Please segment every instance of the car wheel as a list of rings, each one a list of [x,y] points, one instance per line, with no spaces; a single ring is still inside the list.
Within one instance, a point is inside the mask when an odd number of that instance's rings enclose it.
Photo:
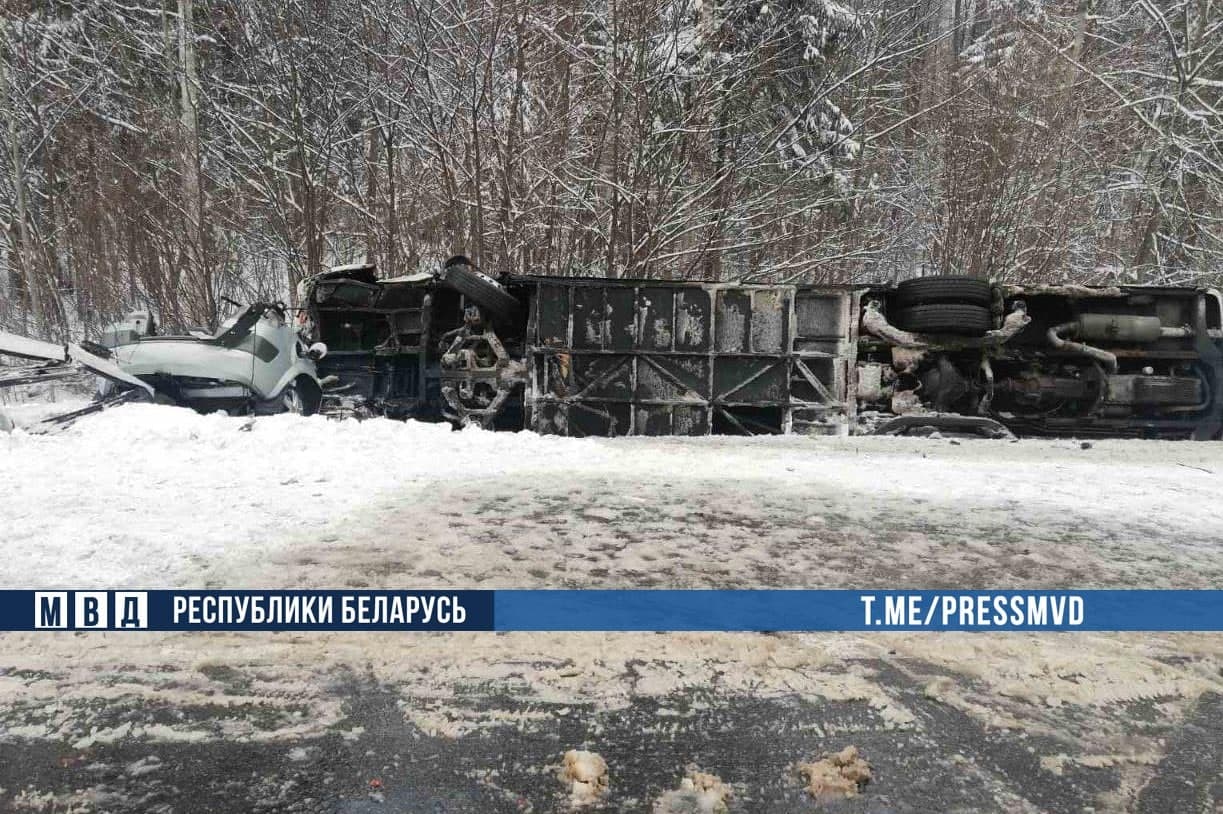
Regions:
[[[520,307],[518,301],[496,280],[469,266],[455,264],[444,269],[439,278],[441,283],[462,294],[470,300],[484,308],[493,316],[508,320],[514,318],[519,313]]]
[[[896,316],[897,325],[905,330],[920,333],[935,333],[980,336],[987,332],[992,326],[991,312],[986,308],[978,305],[952,304],[940,304],[922,305],[901,309]]]
[[[901,308],[921,305],[940,304],[956,304],[975,305],[988,308],[991,304],[992,292],[990,283],[985,280],[964,276],[955,276],[947,275],[911,279],[900,282],[897,286],[896,303]]]
[[[321,393],[317,385],[307,377],[299,376],[295,381],[286,386],[281,395],[281,404],[284,412],[297,415],[309,416],[317,413],[321,404]]]

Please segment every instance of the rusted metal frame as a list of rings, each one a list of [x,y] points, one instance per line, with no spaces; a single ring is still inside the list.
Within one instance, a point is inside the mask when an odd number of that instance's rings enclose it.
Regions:
[[[676,352],[677,335],[676,326],[678,322],[678,311],[680,298],[677,291],[673,291],[671,299],[671,310],[669,352]]]
[[[771,426],[763,422],[746,417],[741,417],[739,423],[747,428],[750,432],[753,426],[761,428],[759,433],[753,432],[753,436],[758,435],[789,434],[784,430],[784,423],[779,432],[775,432]]]
[[[474,381],[495,380],[499,377],[501,372],[495,368],[475,368],[473,369],[464,369],[445,371],[440,374],[440,379],[444,381],[453,382],[468,380]]]
[[[482,337],[489,345],[493,349],[494,355],[499,363],[510,359],[509,355],[505,348],[503,343],[491,327],[486,327]]]
[[[615,374],[622,370],[625,364],[631,364],[632,360],[631,354],[609,354],[607,356],[623,355],[624,357],[620,363],[611,366],[595,379],[587,384],[582,390],[570,394],[566,394],[565,399],[581,399],[586,392],[605,383]],[[574,355],[581,355],[582,351],[577,351]]]
[[[723,417],[731,422],[735,426],[741,430],[744,435],[749,436],[755,436],[755,434],[749,430],[731,413],[723,407],[719,405],[714,405],[713,408],[723,415]]]
[[[811,385],[817,392],[821,396],[825,399],[824,404],[832,405],[838,403],[834,397],[807,366],[801,356],[794,359],[794,366]]]
[[[751,406],[782,406],[782,433],[789,434],[791,394],[789,384],[789,365],[794,331],[795,287],[787,287],[790,293],[787,323],[782,341],[783,353],[778,354],[757,353],[754,348],[751,325],[755,304],[754,292],[758,290],[774,290],[765,286],[746,286],[718,285],[707,288],[710,300],[708,388],[710,395],[710,405],[747,435],[755,435],[727,410],[728,398],[770,371],[778,361],[786,361],[787,397],[785,405],[769,405],[762,402],[750,402]],[[718,324],[718,291],[737,290],[748,292],[749,307],[744,335],[745,352],[720,352],[717,346]],[[773,364],[764,365],[755,373],[728,390],[720,394],[715,388],[715,368],[718,358],[729,358],[734,357],[773,359]],[[712,432],[712,411],[711,409],[709,431]]]
[[[424,346],[414,345],[402,345],[395,347],[377,347],[370,352],[376,357],[413,356],[417,356]]]
[[[677,349],[679,313],[681,299],[680,291],[685,289],[676,288],[672,290],[668,350],[659,354],[651,354],[668,358],[680,354]],[[681,405],[700,406],[703,410],[702,430],[705,435],[712,434],[712,420],[713,412],[711,403],[708,397],[695,402],[690,400],[668,404],[670,408],[671,426],[674,431],[674,406]],[[674,376],[660,366],[649,361],[649,357],[645,357],[648,363],[662,376],[677,385],[687,387]],[[706,392],[712,397],[712,358],[706,353]],[[715,306],[711,296],[710,301],[710,310],[711,326]],[[713,335],[707,337],[711,350],[713,346]],[[686,354],[693,358],[700,358],[702,354]],[[647,406],[662,406],[643,402]],[[640,328],[644,332],[644,323]]]
[[[662,377],[678,387],[691,390],[689,386],[665,368],[653,361],[654,354],[635,355],[635,359],[646,363]],[[693,400],[689,399],[675,402],[676,403],[701,404],[708,403],[710,399],[703,399]],[[688,354],[688,358],[702,358],[700,354]],[[637,393],[635,377],[632,393]],[[680,354],[671,354],[672,357]],[[640,400],[643,404],[646,400]]]
[[[848,435],[856,427],[858,408],[856,366],[859,347],[860,329],[861,298],[867,293],[865,289],[848,291],[844,301],[849,309],[844,316],[849,335],[845,349],[846,355],[842,374],[845,378],[844,390],[845,394],[845,414],[846,418],[845,431]]]
[[[535,427],[538,405],[545,403],[562,403],[561,399],[548,392],[543,380],[547,373],[544,365],[537,364],[541,359],[571,352],[573,329],[572,302],[572,286],[541,280],[536,282],[531,302],[527,330],[526,357],[530,364],[528,390],[524,397],[524,420],[527,428]],[[543,343],[539,328],[542,317],[542,292],[546,285],[564,292],[566,321],[564,342],[570,351],[551,347]]]
[[[706,434],[713,435],[715,411],[719,411],[746,432],[736,420],[717,404],[715,385],[715,367],[717,354],[718,316],[718,299],[716,291],[702,286],[708,299],[709,314],[706,339],[707,349],[704,355],[707,361],[706,376],[706,391],[709,395],[709,406],[707,410],[707,419]],[[673,336],[672,345],[676,343],[676,337]],[[675,334],[673,321],[672,333]]]
[[[633,409],[631,400],[637,392],[637,370],[639,355],[633,354],[628,357],[630,382],[629,383],[629,391],[630,401],[628,434],[636,435],[637,410]],[[631,317],[633,322],[633,346],[640,344],[640,333],[642,329],[642,325],[638,319],[639,311],[637,306],[640,300],[640,287],[634,285],[632,291],[633,305]],[[607,306],[607,291],[605,287],[603,291],[604,306],[605,314]],[[608,335],[602,338],[605,343],[611,339]],[[670,333],[674,334],[674,328]]]
[[[316,306],[318,313],[333,312],[343,312],[380,313],[386,315],[402,311],[418,310],[420,309],[405,308],[391,309],[372,306],[353,306],[323,305],[321,304]]]
[[[616,419],[609,411],[600,410],[590,406],[595,403],[604,403],[623,404],[626,402],[612,401],[591,402],[590,400],[576,403],[560,402],[553,402],[563,404],[566,408],[566,421],[570,418],[570,410],[575,409],[584,410],[607,420],[610,426],[614,426]],[[572,432],[572,423],[570,422],[568,427],[568,431]],[[574,437],[588,437],[586,434]]]
[[[715,410],[746,436],[758,435],[727,408],[735,406],[754,407],[779,407],[781,411],[780,433],[788,435],[793,433],[793,411],[795,407],[806,407],[810,403],[796,400],[792,391],[791,366],[801,363],[793,347],[797,339],[797,287],[744,286],[719,286],[723,290],[745,290],[748,294],[748,321],[744,335],[746,352],[720,352],[716,346],[717,327],[715,323],[718,313],[716,293],[711,296],[710,375],[709,390],[711,397],[710,421]],[[752,333],[752,320],[756,315],[756,296],[757,291],[781,292],[787,296],[787,304],[782,314],[784,321],[780,353],[768,353],[757,350]],[[783,366],[786,382],[786,399],[781,401],[731,402],[728,398],[775,369],[779,364]],[[733,388],[721,393],[715,391],[713,381],[715,363],[719,359],[735,358],[768,359],[771,363],[763,365],[752,375],[740,381]],[[804,370],[804,376],[809,377],[818,391],[826,392],[809,370]]]
[[[574,335],[575,331],[574,316],[574,286],[572,284],[564,286],[566,297],[566,303],[565,301],[567,324],[566,347],[571,354],[575,350]]]
[[[523,401],[524,417],[524,429],[532,429],[535,425],[535,399],[540,390],[538,366],[536,362],[538,353],[539,333],[539,315],[541,295],[541,286],[537,284],[534,288],[533,295],[528,298],[529,304],[527,327],[524,346],[525,360],[529,363],[528,378]]]
[[[645,362],[664,379],[682,389],[692,391],[691,384],[682,381],[666,368],[658,363],[657,359],[703,359],[705,364],[704,389],[709,395],[694,399],[637,398],[636,380],[634,384],[633,399],[635,404],[648,407],[663,406],[671,407],[671,420],[674,425],[674,407],[699,408],[703,410],[702,430],[705,435],[712,433],[714,360],[717,355],[716,344],[717,285],[686,283],[678,285],[669,281],[650,281],[635,287],[635,301],[640,302],[643,288],[665,289],[672,293],[669,326],[669,341],[666,349],[653,348],[646,352],[635,354],[636,358]],[[681,299],[687,304],[687,292],[702,291],[708,303],[708,323],[706,327],[706,351],[682,350],[678,348]],[[644,322],[639,322],[635,333],[640,343],[645,327]],[[641,308],[634,308],[634,320],[640,319],[642,312]]]
[[[718,412],[726,419],[741,431],[744,435],[754,437],[761,434],[774,434],[766,424],[748,420],[749,424],[756,424],[763,432],[755,432],[736,416],[727,409],[728,405],[714,405],[713,409]],[[739,405],[742,406],[775,406],[782,407],[784,416],[785,405],[781,403],[773,404],[753,404]],[[780,434],[791,434],[784,431],[784,425]]]
[[[798,350],[790,345],[795,366],[803,377],[827,401],[821,402],[794,401],[792,408],[817,411],[823,414],[838,412],[845,418],[840,427],[847,434],[851,431],[857,417],[856,383],[853,373],[856,365],[859,330],[857,315],[863,290],[843,289],[808,288],[795,290],[793,300],[795,333],[792,341],[797,343],[797,301],[802,290],[814,291],[819,298],[835,297],[839,304],[841,323],[847,327],[848,338],[844,332],[836,336],[837,352]],[[833,387],[844,394],[843,400],[834,395],[823,382],[819,380],[805,363],[809,359],[829,359],[833,361]],[[791,424],[795,421],[791,409]]]
[[[793,432],[793,408],[821,411],[840,409],[852,420],[854,406],[850,397],[841,403],[801,360],[805,358],[829,358],[834,360],[833,376],[843,376],[846,391],[851,383],[850,370],[839,368],[853,364],[856,326],[851,313],[856,291],[836,292],[842,305],[842,317],[850,327],[851,341],[842,354],[821,351],[801,352],[794,351],[797,334],[797,287],[786,287],[789,301],[783,315],[789,321],[784,329],[782,353],[756,352],[749,322],[744,338],[748,351],[730,352],[719,351],[717,344],[719,290],[745,291],[754,307],[756,291],[776,291],[775,287],[693,284],[669,285],[664,281],[644,281],[630,285],[633,300],[632,331],[635,346],[641,345],[643,326],[640,306],[643,288],[653,286],[667,288],[672,291],[669,341],[665,349],[655,348],[644,354],[638,347],[616,350],[608,348],[611,337],[601,329],[599,349],[574,349],[575,321],[574,305],[575,283],[556,286],[563,291],[563,305],[566,309],[566,342],[570,354],[623,356],[630,366],[630,395],[626,398],[595,397],[584,395],[623,369],[623,364],[615,365],[578,392],[559,397],[544,389],[539,365],[532,365],[531,378],[532,391],[528,403],[533,421],[536,407],[542,403],[565,404],[611,420],[611,413],[594,408],[596,404],[627,405],[630,409],[630,433],[639,430],[636,407],[688,407],[705,409],[705,432],[710,432],[715,409],[732,425],[749,434],[755,434],[727,409],[741,407],[781,407],[783,432]],[[657,362],[659,358],[705,358],[707,365],[705,384],[711,398],[696,400],[638,398],[638,359],[644,359],[661,378],[681,388],[692,389]],[[731,402],[727,399],[770,371],[781,361],[787,365],[785,372],[790,382],[790,364],[801,365],[800,373],[827,402],[796,400],[791,391],[785,400]],[[708,299],[707,349],[703,351],[677,351],[678,334],[675,329],[684,292],[700,289]],[[714,391],[715,367],[719,359],[734,358],[765,359],[771,362],[721,394]],[[542,317],[537,301],[529,330],[534,341],[529,351],[533,358],[567,351],[539,345],[539,323]],[[601,306],[606,314],[608,285],[590,281],[602,289]]]
[[[747,378],[742,380],[732,388],[720,394],[711,389],[712,401],[723,401],[772,370],[779,362],[787,361],[787,379],[788,377],[788,357],[784,356],[778,357],[764,356],[759,358],[772,359],[775,363],[762,366],[759,370]],[[734,357],[739,356],[738,354],[723,354],[722,358]]]
[[[625,351],[596,354],[606,357],[622,356],[623,360],[620,364],[614,365],[580,391],[560,396],[545,391],[536,385],[536,391],[541,394],[534,399],[551,403],[567,403],[573,400],[588,402],[638,404],[650,406],[709,406],[711,399],[662,399],[638,398],[634,395],[627,398],[616,398],[585,395],[589,390],[605,383],[612,376],[622,370],[625,364],[643,361],[674,385],[691,390],[690,386],[673,375],[670,371],[654,362],[652,357],[659,354],[635,354]],[[703,354],[691,354],[675,353],[666,354],[666,358],[704,358]],[[545,355],[555,355],[562,352],[551,348],[551,353]],[[636,388],[634,383],[630,392],[636,394]],[[583,355],[585,351],[578,351],[576,355]],[[540,355],[537,349],[536,355]]]
[[[781,407],[792,406],[817,409],[829,406],[818,402],[794,402],[789,399],[741,401],[691,401],[660,399],[640,399],[631,402],[623,398],[607,397],[590,397],[574,403],[589,404],[595,403],[604,404],[635,404],[645,406],[726,407]],[[563,398],[552,397],[540,401],[552,404],[570,403]]]
[[[552,394],[546,394],[535,399],[533,403],[537,405],[544,404],[588,407],[592,405],[624,405],[646,407],[683,407],[712,409],[766,407],[783,408],[795,408],[825,412],[838,409],[840,405],[835,403],[829,404],[820,402],[796,401],[792,399],[774,400],[732,401],[701,401],[666,399],[629,399],[609,397],[587,397],[573,402],[567,397],[558,397]]]
[[[445,385],[442,394],[454,397],[454,402],[447,399],[451,407],[455,409],[457,416],[463,424],[467,425],[471,417],[476,417],[483,428],[487,429],[491,421],[498,415],[509,395],[509,390],[499,389],[493,400],[487,407],[476,409],[466,407],[458,398],[453,385]]]
[[[553,348],[539,345],[538,326],[540,317],[538,290],[536,297],[536,307],[532,322],[528,327],[528,335],[533,340],[526,349],[532,361],[540,356],[553,356],[565,353],[571,355],[624,356],[621,363],[613,365],[579,391],[557,396],[544,387],[539,380],[540,374],[536,365],[532,363],[530,373],[531,397],[523,400],[529,405],[528,422],[534,421],[535,406],[542,403],[563,405],[568,409],[574,407],[585,409],[610,421],[615,420],[610,412],[593,409],[587,405],[599,403],[626,404],[630,406],[629,433],[633,433],[636,419],[632,396],[627,400],[582,397],[586,392],[605,383],[614,375],[623,369],[625,363],[633,363],[633,351],[615,351],[607,348],[611,337],[600,331],[600,349],[577,349],[574,342],[574,287],[572,283],[555,287],[564,291],[567,322],[566,326],[565,349]],[[635,366],[630,367],[630,393],[634,393],[636,383]],[[602,308],[606,313],[607,291],[605,286],[600,286]],[[635,302],[638,296],[638,286],[633,286]],[[637,322],[635,312],[633,317],[636,334]]]
[[[490,420],[496,417],[512,390],[525,379],[522,363],[510,357],[502,342],[490,326],[479,334],[457,335],[443,356],[443,364],[453,364],[452,357],[465,360],[462,367],[444,367],[439,375],[447,401],[461,416],[474,415],[483,416]],[[493,382],[496,393],[491,403],[483,408],[466,407],[456,400],[463,392],[463,384],[478,382]],[[478,366],[473,348],[463,346],[482,340],[491,350],[495,360],[492,366]],[[459,388],[457,397],[454,386],[457,382]],[[487,426],[488,420],[482,420],[482,424]]]
[[[788,302],[785,314],[786,322],[782,339],[782,348],[786,355],[786,388],[790,403],[794,401],[791,373],[792,365],[799,364],[793,357],[795,350],[794,346],[797,340],[797,286],[789,286],[788,291]],[[786,435],[793,434],[793,405],[783,408],[782,423],[782,433]],[[754,308],[754,297],[752,301]]]

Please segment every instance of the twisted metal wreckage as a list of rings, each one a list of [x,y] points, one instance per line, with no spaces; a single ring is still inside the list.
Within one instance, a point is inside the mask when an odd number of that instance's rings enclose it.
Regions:
[[[380,415],[576,436],[754,434],[932,433],[1105,436],[1216,439],[1223,433],[1223,298],[1217,290],[1165,287],[1010,286],[961,277],[925,277],[889,286],[817,286],[544,277],[490,278],[456,257],[438,273],[379,279],[372,264],[335,268],[302,283],[297,326],[289,326],[283,305],[255,304],[230,320],[217,334],[157,337],[147,313],[109,330],[102,342],[60,347],[0,333],[0,352],[45,360],[43,364],[0,375],[0,385],[43,380],[82,365],[110,382],[93,410],[117,400],[148,398],[205,409]]]

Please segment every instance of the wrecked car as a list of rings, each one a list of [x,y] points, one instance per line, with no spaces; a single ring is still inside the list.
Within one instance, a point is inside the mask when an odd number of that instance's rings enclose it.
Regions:
[[[100,341],[64,347],[6,334],[0,336],[0,353],[43,360],[49,364],[14,371],[0,378],[0,385],[26,384],[67,375],[67,363],[75,363],[99,375],[97,404],[137,394],[157,402],[191,407],[203,412],[266,413],[289,412],[307,415],[317,413],[323,400],[316,364],[328,351],[323,343],[304,344],[283,303],[257,303],[240,308],[213,332],[198,330],[185,335],[157,335],[153,318],[146,312],[133,312],[124,321],[107,326]]]
[[[462,257],[450,260],[440,273],[380,279],[373,265],[343,266],[308,280],[300,287],[303,332],[332,349],[319,366],[325,381],[335,382],[324,398],[352,411],[575,436],[952,432],[985,435],[1105,436],[1214,439],[1223,431],[1223,297],[1213,289],[1132,286],[1008,285],[961,277],[924,277],[889,286],[819,286],[545,277],[488,278]]]
[[[117,343],[108,349],[116,365],[153,387],[157,399],[207,412],[218,410],[265,413],[288,412],[309,415],[318,412],[323,397],[316,364],[328,352],[324,343],[304,344],[283,303],[259,303],[241,308],[223,322],[215,333],[200,331],[180,336],[110,330]]]

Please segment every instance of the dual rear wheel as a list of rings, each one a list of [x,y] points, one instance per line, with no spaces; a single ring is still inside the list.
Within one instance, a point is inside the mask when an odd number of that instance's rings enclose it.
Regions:
[[[952,334],[974,336],[981,336],[994,326],[991,312],[992,290],[988,281],[962,276],[941,276],[911,279],[899,283],[894,300],[897,309],[893,321],[902,329],[918,333]]]

